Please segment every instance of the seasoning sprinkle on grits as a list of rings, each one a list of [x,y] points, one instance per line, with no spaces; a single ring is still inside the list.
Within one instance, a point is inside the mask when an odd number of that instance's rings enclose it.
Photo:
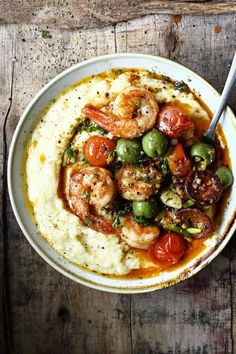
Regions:
[[[141,277],[152,270],[155,275],[168,268],[177,267],[183,263],[187,257],[196,255],[196,248],[204,247],[204,243],[213,235],[216,204],[232,183],[232,173],[226,165],[226,147],[222,145],[223,138],[218,136],[218,150],[200,140],[208,125],[212,116],[208,109],[183,81],[175,82],[168,77],[141,69],[113,69],[84,79],[64,91],[51,102],[40,115],[38,122],[29,139],[26,149],[26,175],[27,197],[32,207],[35,222],[41,236],[62,256],[72,263],[100,273],[116,276],[135,274],[135,269]]]

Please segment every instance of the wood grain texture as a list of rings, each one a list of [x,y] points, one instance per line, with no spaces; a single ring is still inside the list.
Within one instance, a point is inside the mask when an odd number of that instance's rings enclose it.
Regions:
[[[7,158],[6,129],[6,124],[10,111],[12,103],[12,83],[14,72],[14,55],[15,57],[14,41],[11,41],[11,37],[7,26],[1,29],[0,42],[1,53],[4,52],[8,54],[1,57],[0,74],[0,108],[1,120],[0,124],[1,132],[0,136],[1,140],[0,149],[0,171],[1,175],[0,192],[1,201],[0,208],[1,217],[0,230],[1,234],[0,241],[0,299],[2,306],[0,313],[0,348],[4,348],[2,352],[7,352],[11,347],[11,327],[9,295],[9,290],[10,286],[8,274],[8,231],[6,225],[2,220],[7,220],[7,215],[6,210],[7,196],[6,192],[7,186],[7,178],[6,174]]]
[[[8,232],[8,238],[4,241],[8,243],[8,271],[7,275],[10,279],[8,293],[10,303],[11,331],[13,339],[13,353],[69,353],[73,354],[82,353],[129,353],[131,346],[129,334],[130,330],[130,303],[124,296],[108,294],[85,288],[68,280],[48,266],[35,252],[24,238],[17,225],[8,201],[3,206],[8,214],[4,221]],[[6,29],[1,29],[3,36],[6,30],[10,32],[4,53],[6,63],[11,63],[12,52],[6,48],[15,48],[15,72],[12,93],[12,103],[6,125],[6,142],[9,147],[15,127],[24,108],[40,88],[50,79],[73,63],[90,57],[115,51],[114,44],[114,32],[112,28],[97,31],[82,33],[71,31],[65,36],[65,31],[56,30],[51,32],[53,38],[43,39],[39,30],[33,26],[24,26],[20,29],[16,26],[11,26]],[[3,76],[9,81],[8,65],[4,65],[3,70]],[[4,101],[8,102],[8,98],[4,96]],[[106,46],[109,41],[111,45]]]
[[[14,0],[10,2],[5,0],[0,3],[0,23],[33,23],[44,27],[46,26],[64,28],[83,28],[100,27],[107,25],[129,20],[152,14],[177,14],[188,15],[192,14],[197,15],[231,13],[236,11],[236,4],[234,0],[228,1],[175,1],[171,0],[167,1],[159,0],[111,0],[107,1],[99,0],[59,0],[44,1],[40,0],[33,1],[25,0]]]
[[[1,239],[0,246],[7,254],[3,271],[7,273],[0,279],[6,286],[8,303],[4,310],[8,315],[8,319],[0,317],[9,336],[4,336],[8,353],[53,354],[98,354],[102,353],[129,354],[213,354],[234,353],[233,341],[236,337],[236,303],[235,299],[236,269],[235,242],[231,242],[224,252],[209,266],[195,277],[174,287],[154,293],[133,296],[108,294],[85,288],[68,280],[49,267],[35,252],[24,238],[16,222],[6,195],[6,185],[4,181],[4,243]],[[188,66],[206,78],[218,89],[222,89],[234,49],[236,34],[236,14],[193,17],[185,16],[153,15],[103,28],[67,30],[56,28],[53,22],[48,29],[50,38],[42,38],[42,26],[20,24],[2,25],[0,29],[3,54],[0,58],[1,78],[5,78],[0,88],[1,92],[0,110],[7,119],[5,127],[5,143],[8,150],[15,127],[25,107],[40,88],[50,79],[74,63],[102,54],[130,51],[161,55],[175,60]],[[231,100],[231,107],[236,109],[235,95]],[[9,94],[13,102],[9,103]],[[220,30],[214,31],[217,26]]]

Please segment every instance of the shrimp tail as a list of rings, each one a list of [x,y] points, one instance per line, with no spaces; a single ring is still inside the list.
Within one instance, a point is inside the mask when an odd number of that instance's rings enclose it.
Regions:
[[[97,108],[90,104],[88,104],[83,108],[83,112],[86,116],[88,118],[97,124],[101,127],[106,130],[109,130],[109,127],[110,125],[114,120],[116,118],[111,115],[108,115]]]

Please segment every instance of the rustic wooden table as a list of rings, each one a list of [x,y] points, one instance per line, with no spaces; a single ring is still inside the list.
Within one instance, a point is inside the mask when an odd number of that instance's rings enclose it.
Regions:
[[[206,268],[191,279],[169,289],[142,295],[116,295],[93,290],[77,284],[60,275],[39,257],[23,236],[15,220],[7,194],[6,167],[8,151],[15,127],[25,107],[40,88],[54,76],[73,64],[98,55],[120,52],[137,52],[155,54],[170,58],[191,68],[204,77],[219,90],[222,89],[235,48],[236,38],[236,1],[182,1],[130,0],[124,1],[80,0],[40,1],[14,0],[10,2],[2,0],[0,4],[0,109],[2,116],[2,127],[1,164],[3,168],[2,191],[2,209],[3,223],[0,244],[0,295],[2,308],[0,312],[0,353],[51,354],[97,354],[101,353],[116,354],[169,354],[173,353],[192,354],[208,354],[235,353],[234,344],[236,337],[236,270],[235,239],[231,241],[223,252]],[[229,104],[236,111],[236,94]]]

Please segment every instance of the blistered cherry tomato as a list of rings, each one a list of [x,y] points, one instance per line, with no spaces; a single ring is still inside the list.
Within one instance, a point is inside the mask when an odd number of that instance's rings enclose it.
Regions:
[[[171,138],[176,138],[181,136],[185,131],[190,129],[194,129],[194,125],[193,123],[188,116],[183,113],[181,109],[176,106],[171,105],[167,105],[161,109],[158,116],[157,125],[158,129],[166,135]]]
[[[176,144],[171,150],[167,158],[169,168],[172,174],[176,176],[183,177],[187,176],[191,170],[191,163],[190,159],[186,157],[185,153],[181,144]]]
[[[184,254],[186,248],[186,244],[182,236],[174,232],[170,233],[168,233],[159,238],[157,242],[153,245],[150,246],[150,252],[154,259],[158,263],[162,266],[166,268],[178,263]]]
[[[84,146],[83,151],[85,158],[92,164],[90,165],[102,167],[108,166],[112,159],[111,153],[115,150],[116,144],[114,141],[108,138],[99,136],[92,136],[85,142]]]
[[[203,206],[212,204],[217,202],[221,196],[223,189],[220,182],[219,178],[210,171],[209,170],[203,171],[196,170],[191,172],[186,179],[185,184],[185,189],[188,196],[199,205]]]

